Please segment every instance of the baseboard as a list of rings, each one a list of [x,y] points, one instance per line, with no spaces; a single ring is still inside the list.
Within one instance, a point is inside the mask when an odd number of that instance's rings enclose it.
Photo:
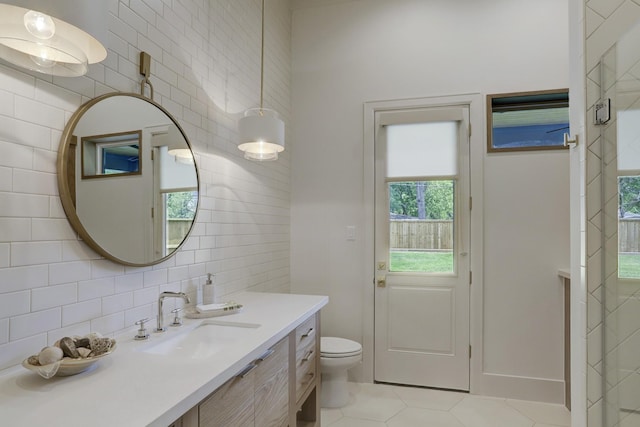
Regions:
[[[558,404],[565,404],[565,385],[563,380],[557,380],[512,376],[497,374],[483,373],[478,384],[473,387],[473,394],[483,395],[522,400],[535,401]]]

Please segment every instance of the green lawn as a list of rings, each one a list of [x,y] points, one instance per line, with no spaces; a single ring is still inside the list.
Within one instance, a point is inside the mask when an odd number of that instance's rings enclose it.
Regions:
[[[626,253],[622,254],[619,254],[619,277],[624,278],[640,278],[640,253]]]
[[[453,272],[453,252],[418,252],[398,251],[390,253],[390,271],[408,271],[435,272]]]
[[[445,272],[449,272],[453,271],[453,256],[452,252],[420,252],[398,251],[390,253],[390,271],[398,271]],[[640,253],[626,253],[619,255],[619,277],[626,278],[640,278]]]

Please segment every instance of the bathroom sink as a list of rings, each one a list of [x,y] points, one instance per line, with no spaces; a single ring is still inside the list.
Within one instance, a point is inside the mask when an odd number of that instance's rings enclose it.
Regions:
[[[182,359],[186,358],[195,359],[205,359],[223,350],[229,346],[255,333],[261,325],[252,323],[229,322],[217,320],[205,320],[193,327],[187,327],[183,330],[177,331],[174,335],[163,337],[152,336],[152,339],[156,338],[157,342],[151,342],[143,346],[138,350],[146,353],[178,357]]]

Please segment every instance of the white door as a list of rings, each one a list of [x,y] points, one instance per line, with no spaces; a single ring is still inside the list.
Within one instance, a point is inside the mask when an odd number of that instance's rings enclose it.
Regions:
[[[469,390],[469,288],[470,284],[469,253],[470,228],[469,165],[469,106],[449,106],[400,111],[376,112],[375,166],[375,381],[461,390]]]

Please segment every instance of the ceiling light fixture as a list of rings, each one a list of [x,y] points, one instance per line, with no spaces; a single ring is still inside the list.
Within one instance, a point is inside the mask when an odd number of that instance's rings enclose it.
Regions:
[[[259,161],[278,160],[278,154],[284,150],[284,122],[280,119],[278,114],[275,110],[263,108],[264,92],[264,62],[265,10],[265,0],[262,0],[261,61],[260,104],[260,108],[252,108],[245,111],[244,116],[238,121],[238,129],[240,136],[240,143],[237,147],[243,152],[246,159]]]
[[[107,52],[104,46],[92,35],[85,31],[89,29],[94,32],[100,29],[97,19],[105,21],[100,9],[107,2],[91,2],[72,0],[38,1],[30,0],[12,0],[0,4],[0,58],[20,67],[46,74],[60,76],[80,76],[86,74],[89,64],[100,62],[106,58]]]

